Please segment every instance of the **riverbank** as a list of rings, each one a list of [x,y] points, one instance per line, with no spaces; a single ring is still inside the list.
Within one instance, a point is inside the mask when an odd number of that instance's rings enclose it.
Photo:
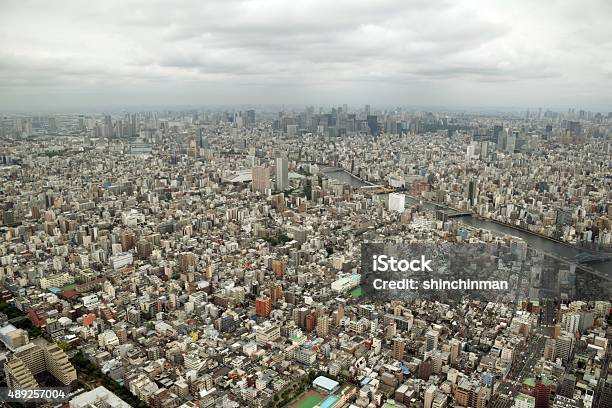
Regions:
[[[475,216],[461,216],[459,222],[472,227],[489,231],[502,235],[509,235],[517,237],[525,241],[527,245],[543,252],[564,258],[569,262],[574,262],[576,255],[580,253],[589,252],[587,248],[580,247],[561,241],[518,227],[498,221]],[[330,166],[327,173],[323,172],[329,177],[357,188],[366,186],[367,184],[356,176],[343,169],[335,168],[338,171],[332,171],[334,168]],[[431,210],[435,210],[438,208],[446,209],[457,212],[458,210],[454,209],[442,204],[432,202],[415,197],[406,194],[406,205],[409,206],[415,203],[422,202],[425,207]],[[607,261],[588,265],[588,267],[608,276],[612,276],[612,261]]]

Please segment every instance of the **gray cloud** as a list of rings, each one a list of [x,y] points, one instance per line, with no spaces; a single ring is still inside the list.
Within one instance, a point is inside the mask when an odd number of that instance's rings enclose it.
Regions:
[[[181,103],[197,104],[222,103],[341,103],[351,101],[360,103],[385,104],[529,105],[556,106],[561,100],[584,106],[606,106],[612,102],[612,77],[611,3],[606,0],[591,1],[587,6],[571,1],[533,2],[526,0],[461,2],[441,0],[322,1],[248,0],[199,1],[181,0],[171,2],[138,0],[83,3],[75,1],[52,2],[7,0],[0,5],[0,88],[0,109],[56,107],[58,98],[75,109],[83,106]]]

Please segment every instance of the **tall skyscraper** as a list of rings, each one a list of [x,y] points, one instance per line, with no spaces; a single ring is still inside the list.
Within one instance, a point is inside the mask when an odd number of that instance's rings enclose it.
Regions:
[[[255,125],[256,120],[255,117],[255,111],[253,110],[247,110],[246,113],[246,124],[245,122],[246,127],[251,128],[253,128]]]
[[[476,201],[476,180],[471,180],[469,181],[468,188],[468,199],[470,206],[474,206]]]
[[[110,115],[104,115],[104,136],[110,138],[114,136],[113,125],[112,120]]]
[[[379,133],[378,120],[376,115],[368,115],[367,118],[367,124],[370,130],[371,135],[373,135],[377,136]]]
[[[277,191],[282,191],[286,190],[289,186],[288,171],[288,159],[285,157],[280,157],[276,159],[276,184],[275,186]]]
[[[264,193],[271,188],[269,169],[263,166],[255,166],[252,170],[252,191]]]

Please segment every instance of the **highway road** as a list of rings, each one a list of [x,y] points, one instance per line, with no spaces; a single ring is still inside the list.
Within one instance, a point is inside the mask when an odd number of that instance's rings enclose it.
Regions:
[[[522,381],[525,377],[531,376],[536,365],[543,353],[546,337],[537,331],[524,348],[522,352],[518,354],[507,377],[499,385],[495,394],[491,400],[489,406],[493,408],[511,408],[514,404],[514,399],[520,392]]]

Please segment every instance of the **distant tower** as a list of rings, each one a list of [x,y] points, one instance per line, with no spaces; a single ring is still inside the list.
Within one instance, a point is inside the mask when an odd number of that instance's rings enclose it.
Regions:
[[[51,133],[57,133],[58,129],[57,126],[57,122],[55,117],[49,117],[48,122],[48,131]]]
[[[370,130],[371,135],[377,136],[380,133],[378,125],[378,120],[376,115],[367,115],[367,124]]]

